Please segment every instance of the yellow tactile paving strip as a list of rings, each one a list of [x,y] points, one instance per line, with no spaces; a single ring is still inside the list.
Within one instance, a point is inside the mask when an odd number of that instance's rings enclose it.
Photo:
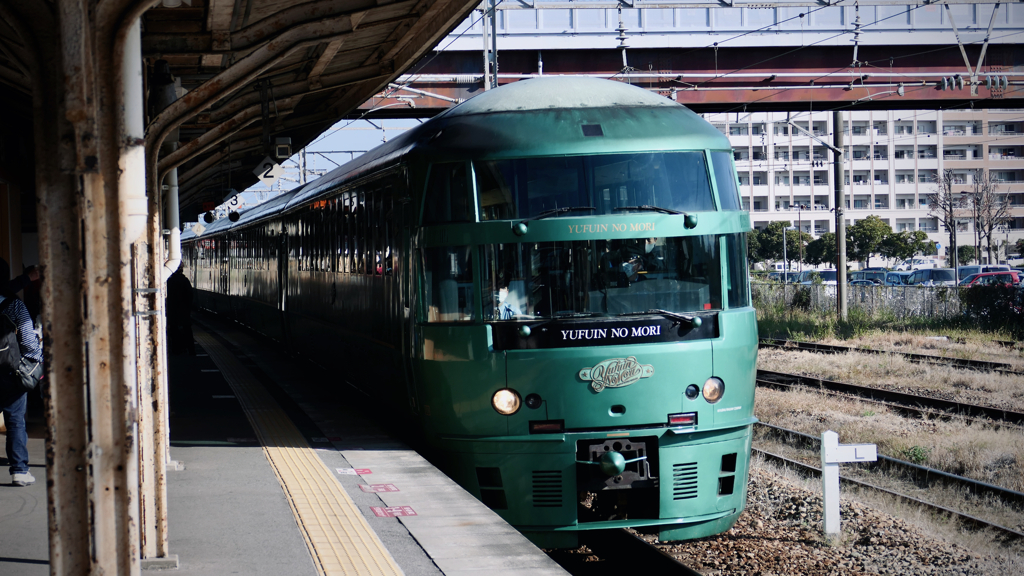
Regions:
[[[300,432],[268,392],[239,361],[209,334],[197,328],[194,336],[207,352],[235,393],[263,447],[264,452],[283,489],[319,574],[326,575],[398,575],[403,573],[334,476],[310,447]]]

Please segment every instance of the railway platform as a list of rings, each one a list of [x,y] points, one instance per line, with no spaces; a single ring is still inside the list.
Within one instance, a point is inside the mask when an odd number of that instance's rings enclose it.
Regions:
[[[353,574],[460,575],[565,574],[560,567],[503,520],[383,428],[373,414],[386,414],[389,410],[347,389],[322,386],[327,374],[320,367],[286,358],[268,342],[213,317],[196,315],[196,355],[170,356],[171,456],[176,465],[168,471],[169,548],[173,561],[143,566],[181,575],[316,575]],[[29,416],[31,465],[37,481],[32,487],[12,487],[4,469],[0,473],[0,574],[49,575],[42,411],[37,407]]]

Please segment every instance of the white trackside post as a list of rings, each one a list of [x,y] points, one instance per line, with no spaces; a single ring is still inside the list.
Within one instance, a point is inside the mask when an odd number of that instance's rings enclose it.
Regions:
[[[877,452],[875,444],[862,444],[840,445],[838,441],[838,434],[830,430],[822,433],[821,440],[822,483],[823,501],[823,517],[824,531],[826,538],[831,539],[836,537],[840,534],[839,464],[847,462],[868,462],[877,460]]]

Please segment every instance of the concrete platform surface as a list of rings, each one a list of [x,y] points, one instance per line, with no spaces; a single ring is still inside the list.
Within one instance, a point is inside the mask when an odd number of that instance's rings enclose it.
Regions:
[[[484,574],[488,576],[565,574],[557,564],[494,513],[368,417],[364,399],[309,384],[323,381],[319,368],[282,357],[272,345],[236,327],[202,315],[204,326],[197,325],[197,339],[207,345],[194,356],[169,357],[171,455],[184,469],[168,471],[169,551],[178,558],[178,568],[143,571],[194,576],[241,574],[254,576],[386,573],[389,561],[407,576]],[[45,427],[40,398],[35,397],[29,410],[30,456],[35,486],[13,487],[5,466],[0,471],[0,574],[49,575],[44,454]],[[384,567],[381,573],[323,557],[325,545],[334,550],[345,545],[301,512],[326,507],[326,516],[335,522],[341,499],[361,518],[348,520],[365,528],[387,559],[365,559]],[[309,463],[327,470],[319,476],[320,489],[338,490],[338,501],[318,502],[301,487],[285,483],[286,472],[272,454],[308,455],[306,473],[293,473],[291,483],[310,480]],[[286,420],[273,425],[291,427],[294,437],[273,436],[276,446],[263,446],[267,425],[246,411],[247,392],[237,385],[241,381],[261,393]]]

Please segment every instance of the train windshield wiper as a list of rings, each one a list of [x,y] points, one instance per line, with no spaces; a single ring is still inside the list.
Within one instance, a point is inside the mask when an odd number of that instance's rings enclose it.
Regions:
[[[541,212],[529,218],[522,220],[523,223],[546,218],[557,215],[575,211],[596,211],[596,208],[591,206],[578,206],[576,207],[565,207],[552,209]]]
[[[674,210],[651,205],[638,205],[634,206],[626,206],[614,207],[614,211],[630,210],[647,211],[652,211],[676,215],[685,213],[683,212]]]
[[[621,313],[617,315],[621,317],[626,316],[635,316],[655,314],[659,314],[671,318],[676,321],[673,325],[683,322],[687,322],[693,327],[699,327],[702,323],[702,319],[698,316],[689,316],[661,309],[649,309],[641,312],[635,312]]]
[[[568,311],[564,312],[559,312],[553,315],[556,318],[574,318],[591,317],[599,315],[594,312],[581,312]]]

